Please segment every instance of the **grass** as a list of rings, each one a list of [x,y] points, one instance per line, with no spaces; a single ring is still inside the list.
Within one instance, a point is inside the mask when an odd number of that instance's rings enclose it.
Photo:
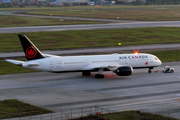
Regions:
[[[53,113],[53,111],[42,108],[32,105],[25,103],[22,102],[15,99],[12,99],[8,100],[4,100],[0,101],[0,119],[9,118],[19,117],[20,114],[20,117],[32,115],[36,115],[49,113]]]
[[[156,9],[143,9],[139,8],[141,9],[124,9],[118,10],[120,9],[106,10],[85,10],[77,11],[79,10],[69,11],[39,11],[27,12],[27,14],[32,14],[45,15],[49,15],[51,14],[55,16],[62,16],[79,17],[96,18],[100,18],[115,19],[118,17],[122,20],[133,20],[150,21],[175,21],[180,20],[180,8],[176,8]]]
[[[107,22],[91,21],[81,20],[77,20],[63,19],[63,21],[61,21],[58,19],[48,18],[44,18],[30,17],[26,17],[22,15],[23,16],[12,16],[4,15],[0,15],[0,27],[13,27],[30,26],[38,26],[55,25],[69,25],[86,24],[100,24],[107,23]]]
[[[133,45],[148,44],[169,43],[180,43],[180,28],[176,28],[172,27],[173,28],[143,28],[121,29],[117,29],[95,30],[89,30],[67,31],[58,31],[46,32],[24,33],[20,33],[22,34],[26,34],[31,41],[41,50],[47,50],[68,49],[79,48],[96,47],[117,46],[119,42],[123,45]],[[0,39],[1,43],[0,46],[0,52],[22,51],[22,49],[21,44],[17,35],[17,34],[13,33],[11,34],[0,34]]]
[[[0,119],[10,118],[21,117],[37,115],[51,113],[53,113],[53,111],[42,108],[32,105],[19,101],[15,99],[11,99],[7,100],[4,100],[0,101]],[[84,117],[73,119],[71,120],[176,120],[178,119],[167,117],[164,116],[151,113],[143,112],[140,113],[136,111],[123,111],[125,112],[120,112],[97,115],[98,116],[91,115]]]
[[[175,118],[173,118],[160,115],[152,113],[142,112],[140,114],[136,111],[125,111],[123,112],[109,113],[107,114],[95,116],[93,115],[88,116],[75,119],[71,119],[74,120],[178,120]]]

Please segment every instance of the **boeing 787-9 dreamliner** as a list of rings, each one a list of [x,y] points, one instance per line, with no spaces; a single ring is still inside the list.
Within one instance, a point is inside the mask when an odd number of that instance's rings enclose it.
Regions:
[[[149,68],[149,73],[151,73],[151,70],[155,67],[159,66],[162,64],[161,62],[155,55],[143,53],[131,54],[119,54],[99,55],[95,55],[75,56],[59,56],[44,54],[42,54],[36,46],[28,39],[26,35],[18,35],[22,45],[27,60],[26,62],[22,61],[7,59],[5,60],[7,61],[14,64],[31,69],[40,70],[40,71],[55,72],[59,73],[68,72],[82,72],[83,77],[84,76],[90,76],[92,71],[93,72],[97,72],[99,73],[95,75],[95,78],[104,78],[104,75],[101,73],[104,71],[111,71],[119,76],[128,76],[132,74],[133,70],[133,69],[144,68]]]

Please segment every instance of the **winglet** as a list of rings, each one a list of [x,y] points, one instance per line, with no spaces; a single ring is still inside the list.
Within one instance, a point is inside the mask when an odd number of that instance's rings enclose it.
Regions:
[[[38,59],[45,58],[43,55],[35,45],[28,39],[26,35],[22,35],[18,34],[20,40],[23,48],[24,50],[24,52],[28,61]]]

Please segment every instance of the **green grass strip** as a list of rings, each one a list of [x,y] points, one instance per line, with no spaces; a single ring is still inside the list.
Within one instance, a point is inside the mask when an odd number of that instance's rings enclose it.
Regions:
[[[27,35],[30,40],[41,50],[49,50],[66,49],[96,47],[118,46],[118,43],[121,43],[123,45],[137,45],[148,44],[169,43],[180,43],[180,28],[170,27],[172,28],[143,28],[121,29],[117,29],[95,30],[89,30],[67,31],[61,31],[45,32],[23,33],[21,33]],[[0,52],[22,51],[22,47],[18,37],[17,34],[12,33],[14,34],[0,34]]]
[[[61,16],[78,17],[96,18],[112,19],[116,19],[117,17],[122,20],[132,20],[149,21],[175,21],[180,20],[180,8],[176,8],[156,9],[143,9],[143,11],[140,7],[140,9],[124,9],[118,10],[120,9],[108,10],[86,10],[76,11],[78,10],[70,11],[39,11],[27,12],[27,14],[32,14],[45,15],[49,15],[51,14],[55,16]]]
[[[25,103],[22,102],[15,99],[9,99],[11,100],[6,100],[0,101],[0,119],[9,118],[20,117],[34,115],[44,114],[49,113],[53,113],[53,111],[42,108],[32,105]]]
[[[57,25],[69,25],[86,24],[101,24],[106,23],[108,22],[92,21],[82,20],[78,20],[62,19],[64,20],[50,18],[46,18],[30,17],[26,17],[20,14],[18,15],[20,16],[12,16],[4,15],[0,15],[0,27],[14,27],[31,26],[40,26]]]

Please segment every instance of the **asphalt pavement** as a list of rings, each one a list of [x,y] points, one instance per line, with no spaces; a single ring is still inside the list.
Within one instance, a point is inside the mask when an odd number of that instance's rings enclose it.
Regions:
[[[77,30],[90,30],[107,29],[117,29],[132,28],[155,27],[180,27],[180,21],[158,21],[146,22],[140,21],[142,22],[125,23],[118,23],[100,24],[95,24],[77,25],[63,25],[45,26],[36,26],[18,27],[1,27],[0,30],[0,34],[9,33],[17,33],[30,32],[34,32],[51,31],[60,31]]]
[[[163,73],[160,71],[156,73],[148,73],[148,69],[135,69],[131,76],[118,76],[111,72],[103,72],[106,78],[102,79],[98,79],[94,78],[95,73],[88,77],[82,76],[80,72],[74,73],[52,73],[42,72],[30,73],[16,74],[0,75],[0,100],[9,99],[17,99],[21,101],[45,108],[55,111],[56,113],[51,116],[53,116],[53,120],[57,120],[61,119],[61,111],[64,111],[68,109],[68,112],[62,113],[62,117],[65,118],[65,116],[69,118],[73,117],[80,117],[82,108],[87,109],[87,111],[90,111],[89,106],[97,106],[101,108],[117,111],[136,110],[153,112],[165,115],[169,115],[173,117],[180,118],[180,88],[179,90],[180,82],[180,62],[171,62],[167,63],[163,63],[163,65],[159,67],[155,68],[155,70],[161,70],[164,66],[168,65],[175,68],[175,73]],[[51,115],[47,114],[48,115],[43,115],[43,119],[50,119]],[[31,116],[31,119],[36,120],[40,119],[40,116]],[[26,120],[30,119],[30,116],[25,118],[20,118],[21,119]],[[19,118],[11,119],[12,120],[20,119]],[[73,112],[71,111],[73,108]]]

